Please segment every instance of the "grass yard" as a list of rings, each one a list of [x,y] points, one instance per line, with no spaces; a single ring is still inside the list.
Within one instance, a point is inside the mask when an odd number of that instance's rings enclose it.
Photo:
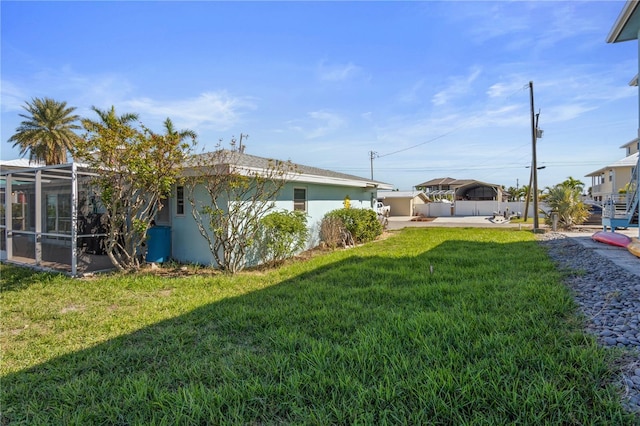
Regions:
[[[116,275],[77,280],[2,265],[1,336],[1,424],[320,424],[532,424],[634,424],[634,418],[621,409],[619,392],[609,384],[614,377],[612,352],[599,348],[593,339],[584,335],[569,292],[561,284],[562,277],[529,232],[512,230],[415,228],[358,248],[333,252],[267,272],[247,272],[232,276],[214,274],[173,277],[146,275]]]

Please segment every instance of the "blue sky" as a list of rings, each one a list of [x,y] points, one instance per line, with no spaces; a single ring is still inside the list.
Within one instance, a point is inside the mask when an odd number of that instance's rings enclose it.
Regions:
[[[95,118],[90,107],[138,113],[143,124],[158,131],[167,116],[179,127],[196,130],[200,149],[213,150],[218,141],[248,133],[246,152],[370,178],[370,151],[378,153],[373,162],[374,178],[404,190],[437,176],[479,180],[510,186],[528,184],[531,156],[529,81],[533,81],[535,106],[544,135],[538,142],[539,183],[541,187],[557,184],[570,175],[592,185],[584,175],[625,156],[619,147],[636,137],[638,126],[637,88],[627,86],[638,70],[638,43],[606,44],[605,39],[623,7],[624,1],[538,1],[314,2],[1,2],[1,159],[6,160],[20,156],[7,141],[16,129],[24,103],[36,97],[50,97],[76,107],[79,115]]]

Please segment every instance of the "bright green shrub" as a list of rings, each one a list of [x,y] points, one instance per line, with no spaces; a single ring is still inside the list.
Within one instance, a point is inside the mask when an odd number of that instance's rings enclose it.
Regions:
[[[305,248],[308,236],[307,223],[307,217],[303,212],[297,211],[283,211],[270,213],[261,219],[261,228],[262,237],[260,253],[262,263],[276,265],[293,256],[298,252]]]
[[[362,243],[374,240],[377,237],[382,234],[383,230],[382,226],[378,219],[376,212],[370,209],[360,209],[345,208],[332,211],[326,214],[324,219],[331,218],[339,218],[347,231],[349,231],[355,243]]]

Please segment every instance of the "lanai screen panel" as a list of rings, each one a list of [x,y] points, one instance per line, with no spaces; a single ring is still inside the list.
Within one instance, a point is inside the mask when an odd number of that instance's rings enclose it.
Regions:
[[[72,264],[72,228],[73,224],[72,193],[72,177],[69,170],[50,169],[43,173],[41,192],[41,227],[42,231],[41,238],[42,261],[43,265],[56,269],[70,271]]]
[[[6,207],[6,180],[4,177],[0,177],[0,260],[6,260]]]
[[[12,234],[11,243],[12,248],[9,260],[13,260],[27,264],[36,264],[36,248],[35,243],[36,239],[35,218],[36,209],[35,205],[36,199],[35,173],[20,173],[13,178],[11,184],[11,193],[8,200],[11,213],[11,222],[9,225],[9,229]]]
[[[11,208],[11,223],[2,223],[2,236],[4,244],[11,244],[9,250],[3,247],[7,260],[11,262],[79,275],[89,272],[113,269],[112,264],[104,252],[104,226],[100,200],[91,187],[92,174],[87,171],[78,170],[72,165],[46,167],[3,173],[2,192],[5,196],[4,208]],[[10,194],[6,193],[10,187]]]

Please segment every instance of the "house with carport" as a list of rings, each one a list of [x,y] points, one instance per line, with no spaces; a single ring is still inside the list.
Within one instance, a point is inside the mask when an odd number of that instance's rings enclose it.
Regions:
[[[437,178],[415,185],[415,188],[422,191],[430,198],[438,199],[443,197],[448,198],[452,201],[458,200],[477,201],[488,201],[495,200],[502,201],[504,197],[502,186],[497,184],[493,184],[471,179],[455,179],[447,177],[445,178]]]
[[[457,179],[447,177],[433,179],[414,185],[416,189],[425,193],[429,201],[423,205],[416,208],[416,214],[428,217],[455,216],[489,216],[499,214],[506,214],[510,212],[515,214],[522,213],[527,207],[524,202],[508,202],[508,195],[499,184],[494,184],[471,179]]]

